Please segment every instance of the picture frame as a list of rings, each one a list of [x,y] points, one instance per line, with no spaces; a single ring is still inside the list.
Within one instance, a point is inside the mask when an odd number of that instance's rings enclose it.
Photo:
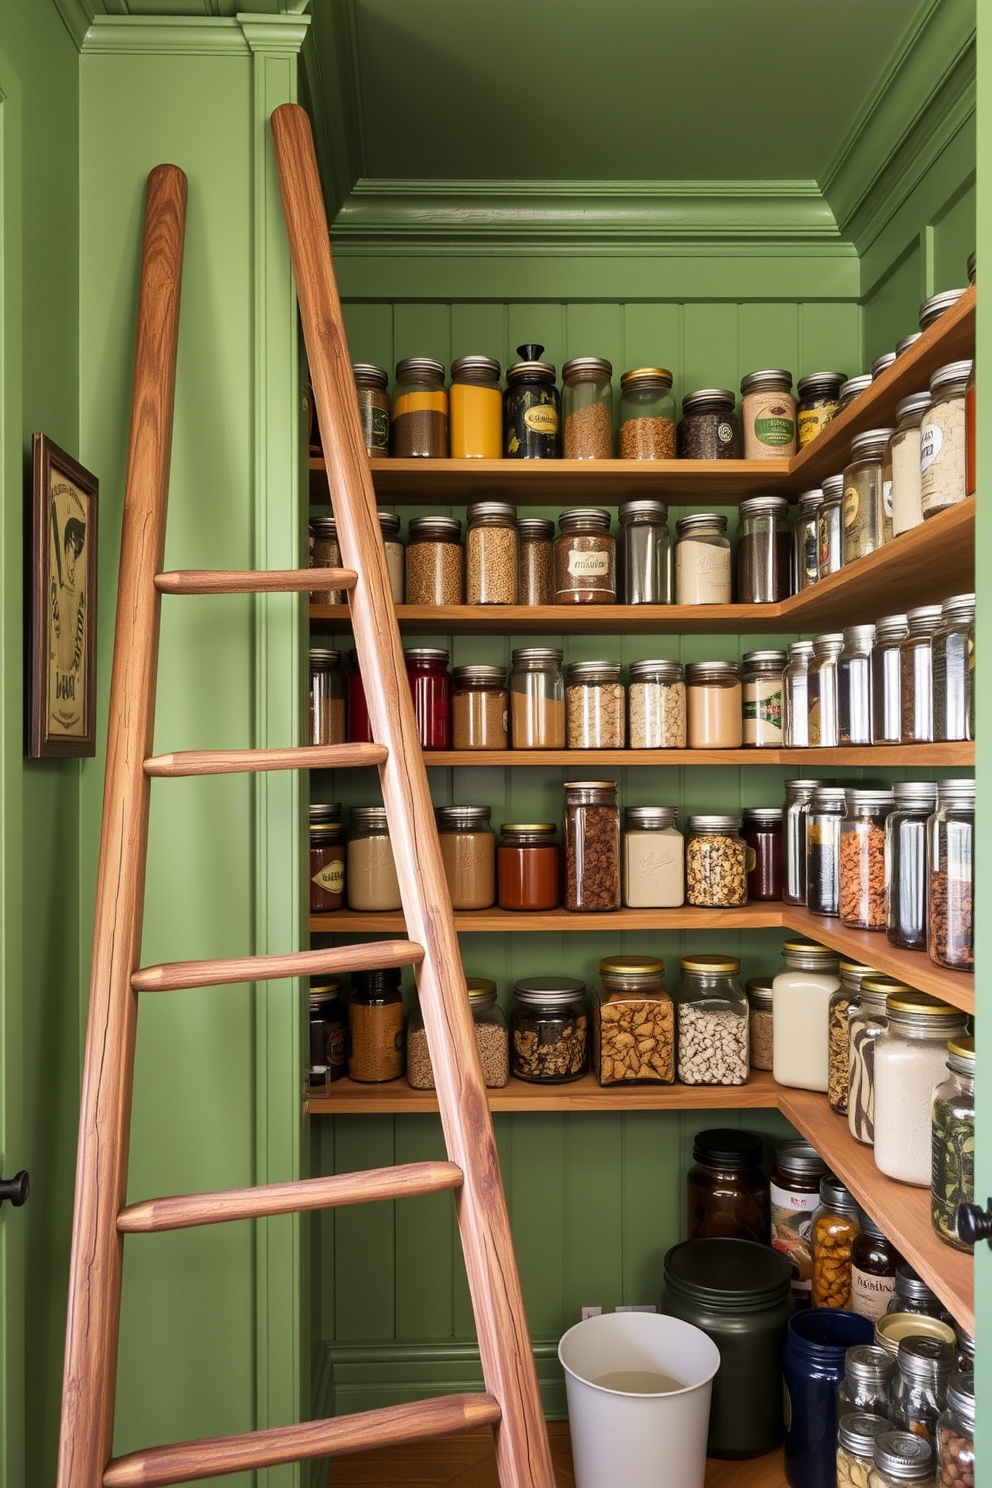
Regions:
[[[34,758],[90,757],[95,756],[98,480],[44,433],[34,433],[32,443],[32,484],[30,518],[30,566],[29,645],[26,726],[28,756]]]

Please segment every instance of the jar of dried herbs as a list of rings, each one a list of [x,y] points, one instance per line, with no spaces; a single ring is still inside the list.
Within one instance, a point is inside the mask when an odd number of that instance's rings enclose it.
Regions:
[[[621,901],[620,862],[620,824],[616,782],[608,781],[565,782],[565,908],[571,911],[607,911],[619,909]]]
[[[516,348],[521,360],[508,368],[504,398],[504,455],[512,459],[556,459],[560,457],[560,402],[554,365],[541,360],[544,350],[543,345],[527,343]]]
[[[684,459],[739,459],[741,455],[740,429],[736,413],[736,396],[730,389],[698,389],[684,396],[682,402],[682,414],[677,433],[677,457]]]
[[[950,1075],[934,1090],[931,1116],[932,1140],[931,1216],[934,1229],[941,1239],[958,1249],[970,1249],[958,1236],[956,1225],[956,1209],[959,1203],[974,1203],[975,1099],[975,1042],[972,1036],[951,1038],[947,1046],[947,1068]]]
[[[370,459],[389,457],[390,413],[391,406],[388,392],[388,374],[384,369],[372,364],[353,364],[352,370],[355,382],[360,421],[367,454]]]

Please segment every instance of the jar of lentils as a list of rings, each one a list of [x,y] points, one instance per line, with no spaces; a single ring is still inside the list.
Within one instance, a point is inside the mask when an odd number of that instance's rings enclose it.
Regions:
[[[584,1006],[585,983],[577,979],[565,977],[532,977],[519,980],[515,985],[513,1006],[511,1012],[511,1072],[517,1078],[536,1083],[563,1083],[579,1079],[587,1068],[587,1017]]]
[[[518,565],[517,578],[517,603],[528,606],[549,605],[555,602],[554,581],[554,548],[555,526],[553,520],[538,518],[520,518],[517,522]]]
[[[620,457],[624,459],[647,460],[667,460],[675,457],[675,403],[672,394],[672,373],[665,368],[641,368],[625,372],[621,378],[620,433]]]
[[[712,814],[689,816],[686,848],[686,902],[693,906],[726,908],[742,906],[747,903],[747,848],[740,835],[741,816]]]
[[[838,410],[840,398],[840,388],[846,380],[845,374],[834,372],[818,372],[809,374],[800,379],[797,386],[798,401],[797,410],[797,441],[799,450],[804,448],[827,426]]]
[[[678,1028],[678,1080],[685,1085],[743,1085],[747,1082],[749,1063],[747,998],[739,979],[740,961],[734,957],[706,954],[683,957],[681,961],[682,978],[676,993]]]
[[[771,1070],[773,1059],[773,1004],[772,979],[767,976],[749,979],[746,986],[749,1009],[749,1061],[751,1069]]]
[[[485,665],[468,665],[454,668],[452,676],[452,747],[456,750],[505,750],[508,746],[508,697],[505,668]]]
[[[555,542],[555,602],[559,604],[614,604],[616,600],[616,563],[615,540],[610,534],[610,512],[604,509],[588,507],[576,507],[563,510],[559,517],[559,534]]]
[[[566,692],[566,739],[568,748],[623,748],[625,740],[625,701],[623,684],[620,680],[621,664],[618,660],[576,662],[569,665]]]
[[[682,401],[682,417],[678,426],[677,444],[679,459],[741,459],[741,438],[736,412],[736,396],[730,389],[700,389],[685,395]]]
[[[360,422],[367,455],[370,459],[387,457],[389,452],[390,420],[391,403],[388,393],[388,373],[374,364],[353,364],[352,370],[355,383]]]
[[[406,601],[407,605],[442,606],[463,604],[463,552],[461,544],[461,522],[448,516],[413,517],[409,522],[406,561]]]
[[[620,828],[616,783],[609,781],[565,782],[565,909],[572,911],[611,911],[619,908],[621,901],[620,866]]]
[[[673,660],[642,660],[631,663],[628,669],[629,748],[636,749],[686,748],[686,697],[680,662]]]
[[[635,955],[622,955],[602,959],[599,964],[601,983],[594,989],[591,1013],[593,1069],[601,1086],[630,1083],[671,1084],[675,1078],[675,1020],[672,999],[665,990],[663,961],[652,957]]]
[[[931,405],[924,417],[921,429],[921,503],[924,519],[929,518],[946,507],[963,501],[966,496],[965,404],[967,385],[972,365],[970,361],[958,361],[939,368],[930,379]]]
[[[569,459],[610,459],[613,454],[613,408],[612,365],[607,359],[596,357],[579,357],[566,362],[562,369],[562,409],[564,421],[564,458]]]
[[[497,501],[482,501],[467,507],[466,566],[466,600],[468,604],[512,605],[516,603],[518,551],[516,507]]]
[[[513,749],[563,749],[566,741],[566,718],[564,684],[561,669],[563,653],[560,649],[543,647],[528,647],[513,650],[509,685],[511,741]]]
[[[449,450],[448,423],[448,396],[445,390],[445,366],[439,361],[424,357],[408,357],[397,363],[393,399],[391,435],[393,456],[400,458],[447,458]]]
[[[741,417],[743,429],[744,459],[776,459],[790,457],[796,453],[796,402],[792,391],[793,383],[792,373],[781,368],[751,372],[741,380]]]
[[[867,430],[852,439],[849,464],[844,468],[843,539],[843,563],[847,565],[868,554],[890,541],[892,536],[891,501],[887,510],[884,498],[882,471],[883,459],[893,428]]]

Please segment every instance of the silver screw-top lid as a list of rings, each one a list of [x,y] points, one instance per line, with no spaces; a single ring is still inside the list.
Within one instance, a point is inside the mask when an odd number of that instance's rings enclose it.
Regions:
[[[817,658],[830,658],[838,655],[843,646],[844,639],[843,632],[837,633],[825,633],[815,636],[812,642],[814,653]]]
[[[445,367],[443,363],[432,358],[413,356],[402,359],[396,364],[395,379],[397,383],[409,381],[438,381],[443,384],[445,376]]]
[[[845,808],[845,791],[843,787],[821,785],[817,785],[812,794],[811,809],[814,813],[824,812],[842,814]]]
[[[820,1179],[819,1192],[821,1203],[832,1212],[840,1214],[844,1217],[858,1221],[860,1212],[857,1202],[837,1176],[828,1172]]]
[[[874,1239],[885,1241],[887,1237],[881,1228],[863,1208],[859,1214],[859,1223],[861,1230]],[[885,1354],[886,1360],[890,1357],[881,1348],[879,1352]]]
[[[947,1393],[947,1402],[973,1429],[975,1420],[975,1389],[973,1372],[954,1372],[949,1379]]]
[[[896,404],[895,413],[897,421],[901,424],[904,419],[919,421],[931,404],[931,396],[929,390],[909,394]]]
[[[686,663],[685,668],[685,674],[686,682],[700,683],[737,678],[739,673],[738,663],[728,660],[709,660]]]
[[[895,348],[897,357],[901,356],[908,349],[920,338],[921,332],[915,331],[901,338],[897,343]]]
[[[563,532],[579,526],[583,526],[604,533],[609,531],[612,516],[607,509],[592,507],[573,507],[564,509],[559,515],[559,529]]]
[[[807,516],[817,509],[822,503],[824,496],[822,488],[816,488],[800,494],[798,500],[798,508],[800,516]]]
[[[875,637],[875,624],[861,624],[845,628],[842,633],[845,648],[850,647],[871,647]]]
[[[936,784],[932,782],[922,782],[910,781],[894,783],[893,790],[895,802],[897,808],[905,807],[924,808],[932,810],[936,802]]]
[[[453,668],[452,675],[453,685],[466,684],[475,684],[482,686],[501,688],[505,687],[506,672],[504,667],[482,664],[470,664]]]
[[[798,939],[783,941],[783,956],[787,964],[810,970],[822,972],[827,974],[839,972],[839,954],[831,948],[809,941]]]
[[[974,804],[976,788],[974,779],[957,778],[937,780],[937,804]]]
[[[512,650],[511,659],[513,665],[531,666],[544,665],[551,663],[560,665],[564,654],[562,649],[547,647],[525,647]]]
[[[761,391],[776,391],[791,392],[793,384],[793,376],[790,371],[783,369],[763,369],[750,372],[741,379],[740,390],[742,396]]]
[[[452,382],[459,381],[475,382],[482,381],[500,381],[501,367],[499,360],[483,355],[467,355],[455,359],[451,364],[451,374]]]
[[[853,438],[851,445],[851,459],[854,461],[865,458],[879,457],[883,454],[891,436],[896,431],[892,428],[877,428],[864,431]]]
[[[871,367],[871,374],[874,381],[880,374],[895,362],[897,354],[894,350],[882,354],[873,361]]]
[[[904,1300],[935,1308],[940,1308],[939,1298],[908,1262],[903,1261],[897,1265],[894,1278],[896,1295]]]
[[[518,518],[517,525],[518,538],[520,542],[551,541],[555,534],[555,524],[553,520],[541,518]]]
[[[588,660],[571,663],[568,667],[568,680],[570,684],[589,683],[616,683],[620,680],[621,664],[620,660]]]
[[[900,640],[908,634],[908,622],[905,614],[881,617],[875,622],[876,638],[876,644],[885,641]]]
[[[763,649],[744,653],[742,660],[742,665],[745,669],[766,671],[783,670],[788,661],[787,654],[784,650],[772,649]]]
[[[964,391],[972,368],[972,360],[961,360],[946,364],[935,371],[930,378],[930,391],[932,399],[936,400],[939,395]]]
[[[682,416],[706,413],[717,413],[723,416],[733,416],[736,403],[736,394],[728,389],[709,388],[692,391],[684,396],[682,402]]]
[[[785,781],[783,787],[786,795],[798,795],[813,791],[817,789],[834,786],[835,782],[821,778],[811,779],[799,778]]]
[[[427,647],[404,648],[403,653],[405,660],[419,662],[442,662],[447,665],[450,654],[446,649]]]
[[[486,805],[451,805],[434,808],[438,830],[453,831],[469,831],[487,828],[491,818],[491,807]]]
[[[940,623],[942,609],[941,605],[924,605],[909,609],[906,616],[909,632],[913,634],[921,634],[932,633]]]
[[[579,979],[567,977],[540,976],[521,979],[515,983],[514,992],[517,999],[526,1005],[543,1005],[553,1007],[562,1007],[581,999],[586,989],[585,983]]]
[[[771,496],[756,496],[743,501],[739,505],[739,517],[743,519],[758,516],[778,516],[787,517],[789,509],[789,502],[785,497]]]
[[[760,977],[747,980],[745,990],[749,1001],[755,1010],[766,1011],[771,1011],[773,1007],[773,995],[772,978],[766,977]],[[786,1143],[779,1146],[790,1145]],[[778,1154],[779,1148],[775,1148]]]
[[[964,288],[957,288],[940,292],[928,298],[920,307],[918,321],[922,333],[955,304],[965,292]]]
[[[356,363],[351,366],[356,386],[374,388],[385,390],[388,386],[388,374],[386,370],[374,364]]]
[[[353,806],[350,811],[349,827],[353,836],[356,832],[372,830],[388,834],[388,821],[385,806]]]
[[[660,830],[675,826],[677,822],[677,808],[669,806],[639,806],[637,807],[627,807],[625,811],[625,824],[627,829],[648,830]]]
[[[891,809],[894,801],[894,794],[892,788],[876,789],[859,788],[845,788],[845,804],[850,808],[874,811],[885,809]]]
[[[638,498],[626,501],[620,504],[618,508],[618,516],[621,524],[640,521],[647,522],[653,521],[664,523],[668,520],[668,506],[664,501]]]
[[[811,1144],[801,1139],[789,1139],[775,1145],[775,1165],[781,1171],[790,1175],[822,1178],[828,1171],[825,1161]],[[749,992],[752,985],[749,981],[748,988]]]
[[[933,1451],[930,1443],[926,1438],[910,1432],[890,1431],[879,1436],[875,1441],[873,1449],[873,1460],[875,1465],[892,1478],[902,1481],[929,1481],[933,1472]]]
[[[854,1345],[847,1349],[845,1355],[845,1372],[853,1379],[865,1382],[883,1381],[891,1376],[896,1366],[896,1360],[883,1348],[874,1344]],[[867,1216],[862,1212],[861,1220],[862,1228],[866,1227]]]
[[[922,1382],[945,1383],[949,1378],[954,1362],[954,1350],[951,1344],[933,1338],[918,1336],[910,1336],[900,1340],[898,1348],[898,1368],[905,1378]]]
[[[562,366],[562,384],[572,384],[584,382],[602,383],[611,379],[613,370],[611,362],[607,359],[593,356],[572,358]]]
[[[976,596],[974,592],[952,596],[945,600],[942,606],[942,616],[944,620],[970,622],[974,617]]]
[[[382,511],[378,511],[377,517],[383,539],[397,539],[400,529],[400,519],[399,514]]]
[[[340,824],[342,813],[341,803],[309,803],[309,822],[311,826],[323,824],[329,825]]]
[[[814,656],[813,646],[811,641],[801,640],[790,643],[788,647],[788,655],[790,662],[794,660],[797,661],[805,659],[808,662]]]
[[[820,396],[835,397],[839,396],[839,389],[847,379],[846,373],[822,371],[804,375],[799,380],[797,386],[797,394],[800,399]]]
[[[309,653],[309,663],[311,672],[326,672],[339,667],[341,660],[341,651],[329,648],[312,648]]]
[[[724,814],[699,814],[689,816],[687,824],[689,833],[703,835],[725,833],[735,833],[739,831],[741,826],[741,819],[740,815]]]
[[[885,1434],[891,1432],[891,1424],[886,1418],[871,1414],[851,1412],[842,1417],[838,1425],[838,1444],[853,1455],[868,1459],[872,1457],[875,1441]]]
[[[466,519],[469,526],[478,523],[484,523],[504,525],[514,525],[516,521],[516,507],[510,504],[496,501],[480,501],[469,505],[466,510]]]
[[[870,387],[872,380],[871,373],[857,375],[847,380],[840,389],[840,396],[841,402],[849,402]]]
[[[976,280],[976,252],[974,249],[968,256],[966,263],[966,269],[969,285],[975,284]]]
[[[682,677],[682,666],[677,660],[665,659],[650,660],[646,659],[630,663],[628,670],[628,682],[655,682],[669,685],[679,682]]]
[[[676,524],[677,537],[682,538],[697,531],[706,529],[715,530],[721,535],[726,533],[727,527],[727,517],[721,514],[709,513],[695,513],[680,518]]]
[[[410,519],[408,526],[408,541],[413,542],[420,540],[430,540],[456,543],[460,541],[461,531],[461,520],[444,516],[423,516]]]
[[[844,482],[843,472],[823,478],[821,485],[824,502],[843,498]]]
[[[742,820],[744,826],[773,826],[782,823],[783,815],[783,808],[779,806],[769,806],[765,807],[746,807],[742,809]]]

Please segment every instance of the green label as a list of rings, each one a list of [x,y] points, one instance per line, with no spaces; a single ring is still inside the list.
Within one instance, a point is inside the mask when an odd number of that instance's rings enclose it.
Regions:
[[[793,419],[774,416],[758,417],[753,424],[755,436],[760,442],[772,447],[782,447],[790,445],[794,438],[794,424]]]

